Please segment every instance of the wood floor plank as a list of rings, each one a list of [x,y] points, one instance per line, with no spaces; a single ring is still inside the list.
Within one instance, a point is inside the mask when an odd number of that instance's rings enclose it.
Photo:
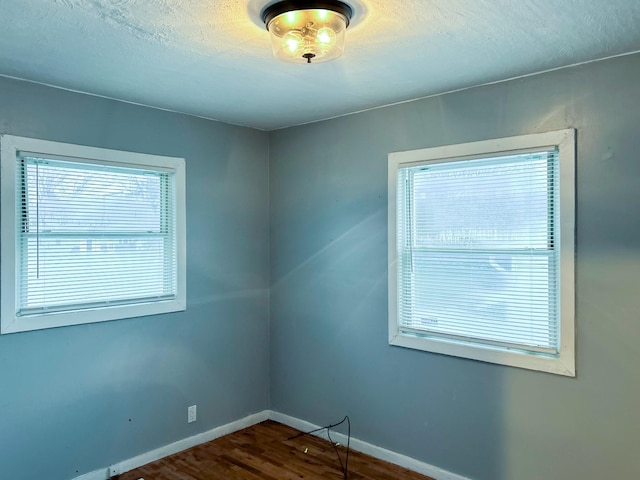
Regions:
[[[118,476],[117,480],[326,480],[345,480],[334,446],[326,440],[310,435],[294,437],[301,432],[270,420],[261,423],[149,464]],[[348,480],[434,480],[409,470],[351,450],[349,454]],[[346,459],[346,448],[342,445],[337,447],[344,465]]]

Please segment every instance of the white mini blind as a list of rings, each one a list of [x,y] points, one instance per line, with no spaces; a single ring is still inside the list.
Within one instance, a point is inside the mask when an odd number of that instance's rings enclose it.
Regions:
[[[454,341],[554,355],[559,352],[559,277],[559,160],[557,148],[486,158],[403,165],[398,172],[397,198],[398,324],[400,333],[450,339]]]
[[[16,316],[24,316],[53,312],[66,312],[91,308],[136,304],[154,301],[175,299],[177,294],[176,235],[176,188],[174,174],[170,169],[140,168],[79,159],[45,158],[20,152],[17,156],[16,195],[17,295]]]

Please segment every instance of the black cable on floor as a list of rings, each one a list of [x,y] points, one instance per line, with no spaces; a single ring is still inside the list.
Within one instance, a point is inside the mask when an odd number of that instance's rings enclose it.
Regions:
[[[318,432],[326,429],[328,438],[335,451],[339,461],[344,480],[348,480],[348,465],[350,446],[351,426],[349,417],[347,414],[340,422],[322,427],[309,431],[297,434],[288,438],[287,441]],[[330,433],[331,429],[344,423],[347,422],[348,431],[347,438],[347,444],[345,461],[344,465],[337,446],[338,444],[334,443]]]

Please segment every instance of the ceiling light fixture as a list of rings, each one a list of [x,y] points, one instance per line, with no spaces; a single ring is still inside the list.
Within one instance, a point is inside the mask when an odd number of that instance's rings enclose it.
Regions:
[[[267,7],[263,10],[261,16],[270,34],[273,52],[277,58],[294,63],[318,63],[328,61],[336,58],[343,54],[345,32],[353,15],[353,9],[347,4],[337,0],[316,1],[312,0],[286,0],[278,2]]]

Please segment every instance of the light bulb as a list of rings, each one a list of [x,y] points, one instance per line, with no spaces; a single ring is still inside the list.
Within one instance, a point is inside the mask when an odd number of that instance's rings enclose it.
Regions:
[[[318,42],[325,46],[329,46],[335,44],[336,40],[336,33],[331,28],[325,27],[319,30],[316,38]]]
[[[329,17],[329,11],[324,9],[318,9],[317,12],[318,18],[323,21],[327,20]]]
[[[303,43],[303,39],[300,33],[296,32],[289,32],[282,38],[282,42],[286,50],[293,56],[294,56],[301,47]]]
[[[286,13],[286,20],[290,25],[294,25],[297,21],[298,17],[298,12],[296,11],[291,11]]]

